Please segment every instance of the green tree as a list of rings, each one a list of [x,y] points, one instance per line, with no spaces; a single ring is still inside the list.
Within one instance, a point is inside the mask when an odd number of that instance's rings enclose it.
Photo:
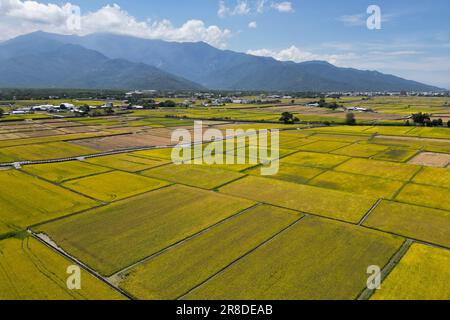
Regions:
[[[420,112],[421,113],[414,114],[413,113],[412,118],[414,122],[414,123],[423,125],[423,124],[427,125],[430,121],[431,123],[431,116],[428,114]]]
[[[356,123],[356,119],[354,114],[352,113],[347,113],[346,116],[346,124],[349,125],[355,125]]]
[[[4,111],[1,107],[0,109],[0,117],[3,117],[4,113]]]
[[[293,116],[295,115],[289,112],[283,112],[281,117],[280,120],[280,121],[285,123],[286,124],[292,124],[300,121],[297,117]]]

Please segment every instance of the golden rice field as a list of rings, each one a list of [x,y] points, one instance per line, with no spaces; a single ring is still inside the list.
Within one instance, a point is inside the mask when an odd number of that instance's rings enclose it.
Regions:
[[[68,252],[80,258],[90,266],[104,275],[110,275],[136,262],[201,231],[250,207],[256,203],[251,201],[179,185],[167,188],[135,197],[78,215],[44,225],[39,227],[39,231],[46,233]],[[115,240],[120,235],[121,241]]]
[[[419,244],[413,244],[401,261],[383,283],[381,289],[374,294],[373,299],[384,300],[450,300],[450,292],[448,289],[448,284],[450,280],[450,253],[449,251]]]
[[[31,237],[22,239],[18,238],[12,238],[0,241],[0,300],[123,300],[125,297],[85,271],[81,271],[81,279],[82,283],[81,290],[71,290],[67,289],[66,282],[67,276],[66,269],[74,264]]]
[[[200,287],[187,294],[184,299],[269,299],[355,299],[364,288],[366,283],[366,270],[368,265],[373,264],[384,266],[395,252],[401,245],[403,241],[400,237],[396,237],[335,222],[308,217],[296,224],[272,241],[267,243]]]
[[[226,299],[319,299],[449,299],[450,229],[450,163],[436,169],[427,157],[443,162],[450,153],[450,131],[445,128],[366,126],[332,126],[313,128],[297,125],[221,122],[208,121],[205,125],[223,131],[227,129],[281,129],[279,154],[270,153],[272,142],[264,149],[233,144],[233,150],[217,150],[205,160],[233,158],[238,164],[172,164],[172,147],[99,156],[94,156],[106,149],[99,144],[92,148],[83,147],[83,140],[107,136],[112,146],[117,133],[123,141],[134,141],[136,129],[155,142],[181,127],[189,129],[193,121],[165,118],[166,113],[207,117],[221,114],[247,120],[280,118],[275,108],[244,110],[234,106],[224,110],[145,110],[115,117],[45,120],[0,124],[0,163],[94,155],[65,162],[24,164],[21,168],[3,167],[0,171],[0,300],[35,299],[126,299],[122,292],[135,299]],[[73,263],[59,250],[88,267],[82,271],[83,287],[78,291],[68,290],[66,268]],[[368,266],[378,265],[383,271],[381,289],[367,292]],[[379,111],[394,112],[387,96],[388,105],[366,102]],[[263,163],[248,163],[250,151],[257,151]],[[279,167],[277,174],[261,177],[262,168]],[[200,149],[208,151],[226,143],[219,142],[213,147],[204,141]],[[77,135],[58,132],[63,128],[76,128]],[[410,108],[421,108],[424,100],[417,104]]]

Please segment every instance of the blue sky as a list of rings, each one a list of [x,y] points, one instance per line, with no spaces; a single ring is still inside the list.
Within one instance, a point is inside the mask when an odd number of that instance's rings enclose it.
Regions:
[[[304,61],[309,60],[326,60],[339,66],[366,69],[373,69],[440,86],[450,88],[450,20],[448,16],[450,9],[450,0],[370,0],[294,0],[290,1],[276,0],[191,0],[187,1],[173,0],[129,0],[125,1],[89,0],[71,0],[70,4],[79,6],[82,14],[81,29],[75,32],[82,34],[107,31],[123,33],[149,38],[157,38],[173,41],[205,41],[217,47],[260,55],[272,56],[280,60]],[[0,0],[0,29],[4,31],[4,39],[38,29],[62,33],[70,33],[60,24],[67,5],[65,1],[37,2],[32,6],[20,0]],[[369,5],[378,5],[381,10],[381,30],[369,30],[365,24],[369,15],[366,11]]]

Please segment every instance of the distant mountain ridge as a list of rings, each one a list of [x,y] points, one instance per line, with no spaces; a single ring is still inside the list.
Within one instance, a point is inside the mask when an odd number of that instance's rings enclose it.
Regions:
[[[121,59],[111,59],[100,53],[75,44],[67,43],[44,37],[39,34],[34,34],[31,40],[27,36],[19,38],[0,44],[0,87],[37,88],[81,88],[116,89],[144,89],[167,90],[200,90],[204,88],[196,83],[168,73],[157,68],[143,63],[136,63]]]
[[[141,88],[174,90],[182,88],[195,90],[200,88],[234,90],[301,91],[439,91],[443,89],[375,71],[364,71],[348,68],[340,68],[323,61],[315,61],[299,63],[278,61],[271,58],[254,56],[227,50],[220,50],[202,42],[194,43],[182,43],[151,40],[112,34],[93,34],[81,37],[36,32],[0,44],[0,72],[4,69],[5,60],[26,56],[20,53],[31,51],[45,59],[49,48],[56,49],[58,45],[70,45],[74,48],[88,50],[92,56],[96,52],[108,60],[94,66],[89,63],[67,81],[66,85],[80,85],[87,87],[109,86],[109,88],[117,88],[121,85],[125,88]],[[20,84],[24,75],[13,68],[8,70],[13,79],[17,79],[16,84]],[[0,73],[0,86],[5,86],[4,74]],[[58,61],[57,55],[49,55],[53,61]],[[118,76],[113,76],[112,70],[116,71]],[[83,65],[81,54],[80,69]],[[42,67],[40,72],[45,72]],[[35,77],[30,73],[30,78]]]

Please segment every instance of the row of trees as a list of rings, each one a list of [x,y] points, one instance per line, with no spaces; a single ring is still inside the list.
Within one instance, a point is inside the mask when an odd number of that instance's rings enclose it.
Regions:
[[[440,127],[444,126],[444,123],[442,119],[431,119],[431,115],[427,113],[425,113],[419,112],[421,113],[414,114],[412,115],[412,119],[415,124],[421,125],[429,127]],[[450,121],[448,121],[446,126],[450,127]],[[407,121],[406,124],[409,125],[409,121]]]
[[[284,123],[285,124],[292,124],[300,122],[300,119],[293,114],[289,112],[283,112],[281,116],[280,121]],[[346,116],[346,124],[349,125],[356,125],[356,119],[354,114],[352,113],[347,113]],[[329,124],[329,122],[325,122],[325,124]]]

